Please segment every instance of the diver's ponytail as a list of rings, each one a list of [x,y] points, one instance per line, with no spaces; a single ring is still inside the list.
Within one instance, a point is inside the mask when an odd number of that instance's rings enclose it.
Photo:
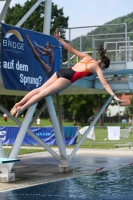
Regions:
[[[96,50],[99,52],[99,53],[101,57],[101,58],[105,58],[106,50],[106,48],[105,50],[102,44],[99,44],[99,48],[98,46]]]
[[[105,55],[107,51],[106,52],[106,48],[105,50],[102,44],[99,44],[99,47],[95,50],[99,52],[100,56],[101,63],[102,61],[105,65],[104,69],[107,69],[109,67],[110,63],[110,59],[106,56]]]

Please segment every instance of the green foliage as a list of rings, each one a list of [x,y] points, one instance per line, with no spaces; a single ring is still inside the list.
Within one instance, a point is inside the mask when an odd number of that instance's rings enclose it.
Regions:
[[[125,29],[125,26],[123,25],[117,25],[115,26],[105,26],[99,27],[92,31],[88,33],[87,34],[87,35],[83,37],[82,43],[82,47],[83,51],[87,51],[89,47],[92,47],[92,37],[87,37],[90,35],[103,34],[120,33],[124,33]],[[125,16],[119,17],[106,23],[107,24],[114,24],[127,23],[127,32],[133,32],[133,12]],[[79,49],[80,45],[80,38],[78,37],[76,38],[75,39],[71,41],[71,45],[73,46],[77,49]],[[130,40],[133,40],[133,34],[129,34]],[[102,35],[104,36],[100,36],[101,39],[105,38],[106,36]],[[114,37],[114,35],[112,36],[110,35],[108,36],[109,38]],[[120,34],[119,37],[122,37]]]
[[[9,110],[13,107],[14,103],[15,103],[21,100],[22,97],[18,96],[14,96],[0,95],[0,104],[7,108]]]
[[[133,95],[130,99],[130,105],[128,106],[128,110],[129,109],[131,114],[133,114]]]
[[[109,94],[94,94],[93,96],[93,100],[94,100],[96,105],[95,110],[96,110],[95,114],[97,114],[100,110],[101,108],[104,104],[109,96]],[[99,126],[103,126],[102,115],[101,115],[99,119],[98,124]]]
[[[127,117],[132,116],[133,116],[133,95],[130,99],[130,105],[126,107],[124,115],[125,114]]]
[[[101,94],[93,94],[95,95],[89,94],[91,95],[67,95],[61,96],[61,104],[63,112],[66,113],[68,112],[71,113],[71,116],[74,115],[77,121],[83,125],[86,125],[88,122],[89,117],[93,115],[94,113],[94,108],[97,108],[97,113],[101,107],[105,102],[109,95]],[[102,118],[99,119],[101,119],[99,123],[99,125],[103,125],[102,122]]]
[[[36,0],[29,0],[25,2],[24,6],[19,5],[21,4],[16,4],[11,8],[9,7],[6,15],[4,19],[4,22],[8,24],[15,25],[19,22],[22,18],[36,2]],[[43,1],[35,10],[27,20],[26,20],[22,26],[22,28],[24,28],[35,31],[40,32],[44,31],[43,30],[44,17],[45,1]],[[53,2],[52,4],[51,23],[51,28],[50,33],[52,36],[55,32],[56,28],[61,27],[68,27],[68,21],[69,17],[64,17],[63,8],[59,9],[58,8]]]
[[[76,120],[80,122],[81,123],[83,124],[81,125],[85,125],[86,122],[90,115],[91,116],[93,113],[93,108],[95,103],[94,102],[92,98],[92,95],[63,95],[65,96],[61,96],[61,105],[64,113],[68,113],[67,112],[71,114],[71,116],[75,116]]]

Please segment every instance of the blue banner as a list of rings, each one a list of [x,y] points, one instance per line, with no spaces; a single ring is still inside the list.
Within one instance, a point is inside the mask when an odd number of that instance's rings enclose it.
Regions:
[[[17,90],[29,91],[36,88],[41,86],[54,72],[61,68],[62,60],[62,46],[54,37],[35,32],[20,28],[4,24],[1,24],[2,31],[1,54],[1,70],[3,82],[6,89]]]
[[[45,143],[48,145],[57,145],[53,128],[51,127],[44,127],[38,128],[40,127],[32,127],[29,129]],[[0,127],[0,139],[2,143],[2,144],[7,145],[13,145],[15,141],[20,128],[21,127]],[[76,142],[78,134],[78,127],[76,126],[72,126],[74,127],[63,127],[64,129],[65,144],[68,145],[76,144]],[[37,143],[29,134],[26,134],[24,139],[22,145],[38,145],[38,141]]]

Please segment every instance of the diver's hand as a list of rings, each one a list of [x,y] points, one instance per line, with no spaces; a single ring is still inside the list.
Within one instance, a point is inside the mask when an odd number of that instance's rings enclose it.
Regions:
[[[126,100],[123,100],[119,99],[115,94],[113,97],[115,101],[120,102],[126,102]]]
[[[54,36],[58,41],[62,40],[60,36],[60,33],[57,29],[54,35]]]

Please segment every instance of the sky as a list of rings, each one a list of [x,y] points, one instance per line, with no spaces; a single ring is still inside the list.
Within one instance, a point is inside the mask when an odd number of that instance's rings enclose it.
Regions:
[[[89,26],[102,25],[116,18],[124,16],[133,12],[133,0],[51,0],[54,4],[58,5],[58,8],[63,8],[64,14],[65,17],[69,16],[69,20],[68,23],[69,27],[76,27]],[[12,0],[10,5],[12,6],[16,4],[16,3],[20,3],[22,6],[26,0]],[[6,1],[0,1],[0,12],[5,2]],[[79,34],[82,34],[82,30],[81,33]]]

